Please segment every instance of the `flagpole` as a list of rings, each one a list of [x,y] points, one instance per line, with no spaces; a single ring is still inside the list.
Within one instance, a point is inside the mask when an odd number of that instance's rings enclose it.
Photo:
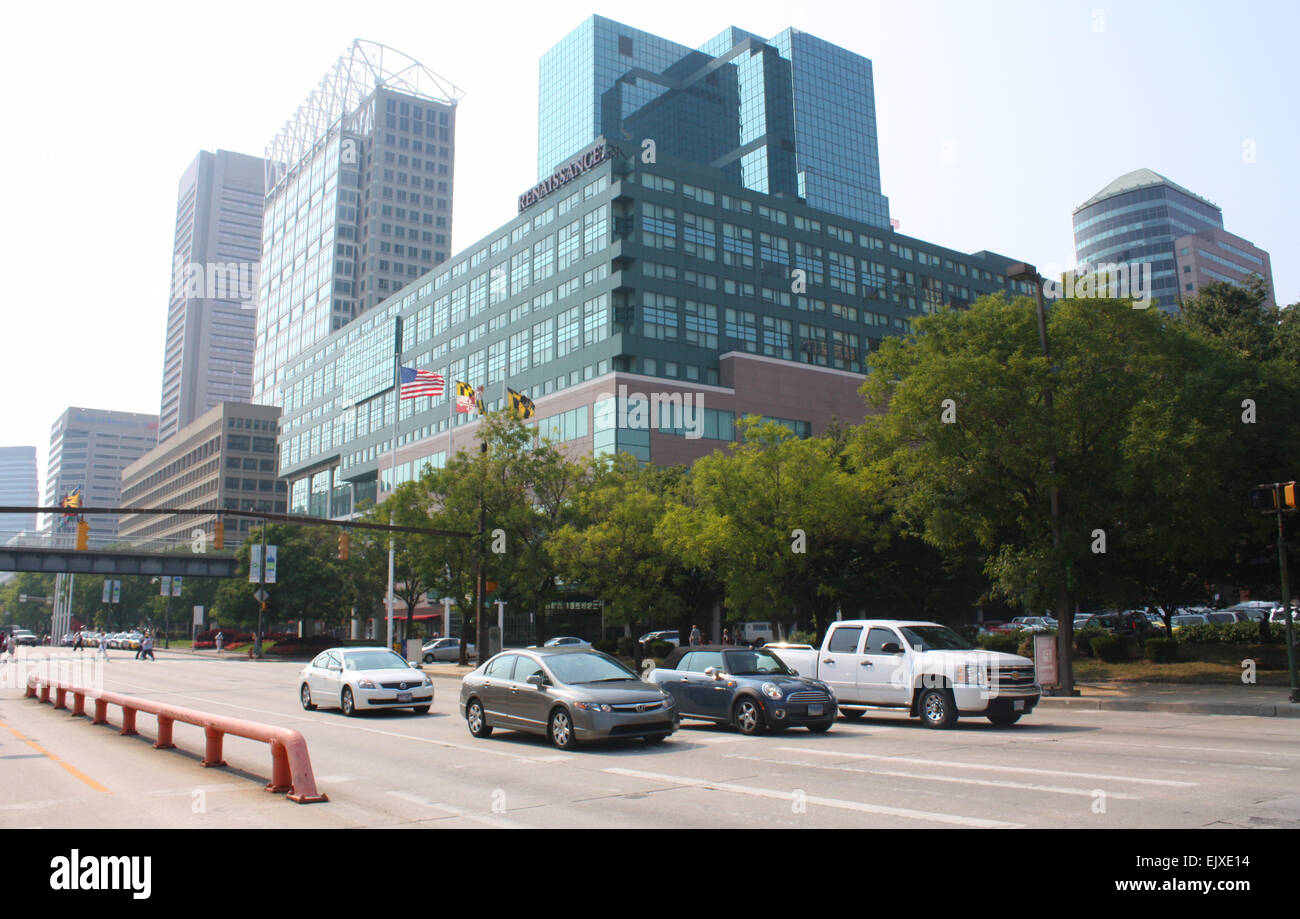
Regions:
[[[449,397],[448,428],[448,439],[447,462],[448,464],[453,457],[454,420],[458,393]],[[452,380],[452,386],[458,389],[458,385],[456,381]],[[445,469],[446,463],[443,464]],[[450,394],[450,387],[448,391]]]
[[[396,488],[395,473],[398,437],[398,424],[400,413],[400,365],[402,341],[402,318],[400,314],[395,317],[394,361],[394,416],[391,449],[392,456],[391,463],[389,500]],[[392,649],[394,641],[394,623],[393,618],[394,596],[394,563],[395,549],[393,531],[389,532],[387,598],[386,610],[387,614],[387,647]],[[393,506],[390,502],[389,527],[393,526],[394,522]]]

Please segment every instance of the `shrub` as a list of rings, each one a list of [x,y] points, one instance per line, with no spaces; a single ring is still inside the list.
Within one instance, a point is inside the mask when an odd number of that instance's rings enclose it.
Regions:
[[[1174,639],[1161,637],[1151,637],[1145,642],[1144,655],[1146,660],[1155,663],[1172,663],[1177,661],[1178,657],[1177,651],[1178,643]]]
[[[649,643],[649,656],[653,657],[660,660],[667,657],[674,649],[674,645],[668,642],[659,640],[656,640]]]
[[[1011,633],[1004,634],[995,633],[987,635],[981,635],[977,637],[976,643],[978,647],[988,650],[1016,654],[1022,638],[1019,634]]]
[[[1123,638],[1115,635],[1105,634],[1092,638],[1090,644],[1093,655],[1107,663],[1120,663],[1126,661],[1128,657],[1128,649]]]
[[[1259,628],[1256,622],[1235,622],[1229,623],[1182,626],[1178,629],[1175,637],[1181,642],[1188,644],[1237,643],[1253,643],[1259,641]]]
[[[619,644],[616,640],[602,639],[593,643],[593,649],[608,654],[613,655],[617,653]]]
[[[789,643],[798,644],[807,644],[814,647],[818,647],[817,637],[815,632],[792,631],[789,635],[787,639]]]
[[[625,636],[618,639],[617,643],[616,652],[618,656],[628,658],[634,658],[636,655],[636,648],[637,642],[635,637]]]
[[[1022,639],[1017,647],[1016,653],[1024,657],[1032,659],[1034,656],[1035,633],[1023,633],[1017,637]],[[1057,632],[1051,632],[1037,633],[1050,635],[1055,640]]]
[[[1073,636],[1076,653],[1083,657],[1093,657],[1092,639],[1106,636],[1110,634],[1105,630],[1096,626],[1083,628],[1074,632]]]

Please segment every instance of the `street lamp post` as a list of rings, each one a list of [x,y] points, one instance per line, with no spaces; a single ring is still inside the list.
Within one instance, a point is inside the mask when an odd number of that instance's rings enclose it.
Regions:
[[[1048,416],[1050,437],[1049,458],[1049,470],[1052,480],[1049,500],[1054,554],[1058,560],[1056,612],[1058,625],[1058,695],[1073,696],[1079,694],[1075,688],[1072,667],[1073,635],[1073,620],[1069,605],[1067,576],[1062,569],[1065,563],[1061,558],[1061,529],[1059,492],[1056,481],[1058,463],[1053,395],[1053,388],[1050,382],[1044,389],[1044,405]],[[1016,263],[1008,267],[1006,275],[1012,281],[1029,281],[1034,287],[1040,346],[1043,357],[1050,364],[1043,286],[1044,280],[1035,267],[1026,263]]]

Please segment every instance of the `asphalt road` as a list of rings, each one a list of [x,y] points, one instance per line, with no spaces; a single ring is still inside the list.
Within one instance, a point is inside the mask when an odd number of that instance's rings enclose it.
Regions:
[[[104,669],[104,688],[299,730],[308,742],[318,786],[331,801],[300,806],[261,789],[271,775],[267,745],[230,737],[226,741],[227,768],[203,769],[201,729],[177,723],[174,751],[153,750],[154,720],[141,714],[136,738],[23,698],[8,665],[0,663],[0,827],[597,827],[1056,827],[1300,827],[1300,719],[1041,708],[1013,728],[997,729],[983,719],[962,720],[954,730],[938,733],[895,713],[839,724],[822,736],[798,730],[746,738],[728,729],[690,722],[662,746],[633,741],[560,752],[542,738],[500,731],[487,740],[472,738],[456,710],[458,680],[436,679],[433,713],[377,712],[350,719],[335,711],[304,712],[296,699],[298,664],[203,658],[159,652],[157,662],[138,662],[118,651]]]

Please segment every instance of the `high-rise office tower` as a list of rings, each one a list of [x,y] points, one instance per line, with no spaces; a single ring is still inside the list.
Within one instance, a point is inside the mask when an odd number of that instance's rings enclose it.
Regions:
[[[1272,298],[1271,268],[1268,254],[1248,241],[1224,231],[1221,207],[1145,167],[1117,178],[1073,211],[1073,225],[1077,260],[1080,265],[1151,263],[1152,294],[1163,309],[1177,309],[1179,297],[1189,296],[1211,279],[1242,284],[1252,272],[1264,277]]]
[[[15,506],[37,506],[39,499],[36,450],[35,446],[0,447],[0,505]],[[36,527],[36,514],[9,515],[0,515],[0,544],[24,531],[34,531]]]
[[[258,269],[261,255],[264,166],[261,158],[222,150],[200,152],[180,179],[159,422],[159,441],[164,441],[215,405],[224,401],[249,402],[251,391]]]
[[[806,33],[789,28],[769,40],[732,26],[696,50],[594,15],[554,46],[540,59],[538,177],[542,181],[567,160],[601,137],[612,143],[639,146],[652,139],[658,151],[721,170],[727,180],[765,194],[802,198],[810,207],[882,228],[889,228],[888,200],[881,191],[871,60]]]
[[[45,506],[55,506],[64,495],[80,487],[83,507],[120,507],[122,470],[158,445],[158,416],[154,415],[70,407],[52,424],[45,491]],[[118,530],[118,516],[106,514],[86,515],[92,545],[102,545],[115,540]],[[42,527],[57,526],[62,522],[47,515]]]
[[[416,61],[381,44],[355,40],[267,147],[265,215],[252,396],[254,403],[281,405],[282,369],[286,362],[445,260],[450,253],[456,104],[463,92]]]

